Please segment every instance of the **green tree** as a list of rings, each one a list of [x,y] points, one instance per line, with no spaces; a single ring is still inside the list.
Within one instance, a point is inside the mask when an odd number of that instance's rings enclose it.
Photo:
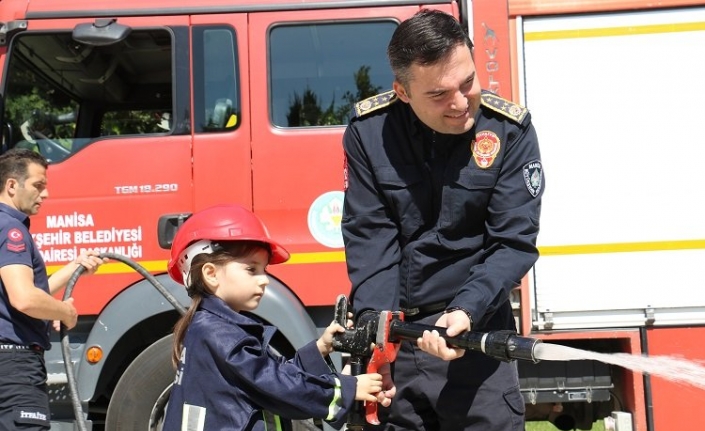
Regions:
[[[319,126],[322,115],[322,111],[318,97],[312,89],[307,86],[303,93],[303,97],[294,92],[293,99],[290,105],[289,112],[287,115],[287,120],[290,127]]]
[[[354,74],[354,80],[357,91],[355,95],[348,91],[343,95],[343,99],[346,103],[340,106],[336,112],[336,116],[341,122],[337,124],[347,124],[348,117],[354,112],[353,109],[355,103],[377,94],[382,90],[382,86],[374,86],[371,81],[369,73],[371,68],[372,67],[363,65]]]
[[[373,85],[370,78],[370,66],[363,65],[353,75],[356,92],[346,91],[341,97],[340,103],[336,105],[336,96],[334,95],[326,110],[322,108],[322,104],[319,98],[308,85],[301,96],[295,92],[291,100],[287,117],[288,127],[324,126],[329,125],[340,125],[347,124],[352,115],[354,104],[361,100],[373,96],[381,91],[382,87]]]

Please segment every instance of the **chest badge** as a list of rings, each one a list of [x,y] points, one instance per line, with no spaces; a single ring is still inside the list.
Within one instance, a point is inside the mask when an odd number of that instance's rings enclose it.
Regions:
[[[478,167],[485,169],[490,167],[493,163],[500,149],[500,141],[498,137],[494,132],[488,131],[481,131],[476,134],[475,139],[471,144],[472,153]]]

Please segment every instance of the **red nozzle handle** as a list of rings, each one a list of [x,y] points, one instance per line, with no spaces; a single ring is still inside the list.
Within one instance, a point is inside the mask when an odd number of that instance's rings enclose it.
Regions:
[[[375,347],[373,351],[372,357],[368,363],[367,369],[367,373],[377,373],[381,365],[387,362],[385,355],[378,347]],[[365,416],[368,423],[375,425],[379,425],[380,423],[377,412],[378,408],[377,402],[373,402],[365,401]]]
[[[382,312],[378,328],[378,339],[367,366],[367,373],[377,373],[381,366],[393,362],[396,358],[400,346],[399,342],[394,343],[389,340],[390,327],[392,319],[403,320],[403,313],[399,312],[398,313]],[[375,425],[380,425],[377,412],[378,408],[377,402],[365,402],[365,416],[368,423]]]

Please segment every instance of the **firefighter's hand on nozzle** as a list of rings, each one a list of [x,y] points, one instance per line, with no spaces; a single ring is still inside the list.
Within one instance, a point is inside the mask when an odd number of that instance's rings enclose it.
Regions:
[[[448,346],[444,338],[442,338],[438,331],[424,331],[423,336],[417,340],[417,344],[420,349],[428,353],[447,361],[455,359],[464,356],[465,350],[460,348],[453,348]],[[447,328],[445,333],[450,337],[454,337],[462,333],[470,330],[471,324],[469,316],[462,310],[457,310],[443,314],[437,321],[435,326],[443,327]]]
[[[83,250],[74,262],[76,265],[80,265],[86,268],[85,274],[92,274],[96,272],[99,266],[108,261],[108,258],[100,258],[99,255],[100,253],[96,250]]]

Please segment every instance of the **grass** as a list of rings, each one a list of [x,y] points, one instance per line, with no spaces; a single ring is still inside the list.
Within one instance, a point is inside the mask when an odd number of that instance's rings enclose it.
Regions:
[[[526,423],[525,430],[528,431],[556,431],[558,430],[554,425],[547,421],[543,422],[530,421]],[[592,429],[589,431],[603,431],[605,430],[603,421],[600,420],[594,423]]]

